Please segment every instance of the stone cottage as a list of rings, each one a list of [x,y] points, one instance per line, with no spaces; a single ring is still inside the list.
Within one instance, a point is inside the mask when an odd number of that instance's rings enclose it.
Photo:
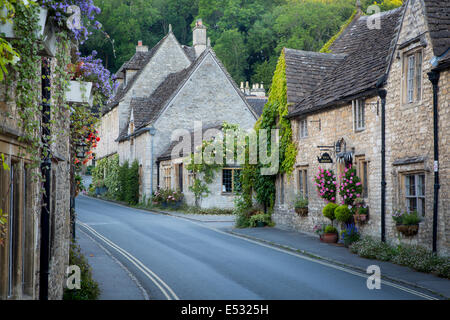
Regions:
[[[380,29],[373,25],[373,17],[364,16],[360,9],[351,22],[330,46],[330,53],[296,52],[297,60],[291,64],[287,61],[291,50],[285,48],[288,95],[291,103],[289,116],[299,151],[293,176],[277,176],[277,196],[273,218],[278,225],[286,228],[312,232],[314,226],[326,221],[321,212],[325,204],[318,195],[313,179],[319,167],[332,169],[338,174],[342,173],[346,163],[355,167],[363,185],[363,197],[369,208],[369,220],[359,227],[362,233],[393,242],[417,243],[435,249],[444,254],[449,254],[450,240],[447,234],[450,227],[450,209],[449,196],[450,188],[448,151],[449,147],[449,70],[450,54],[449,1],[409,0],[400,8],[378,14]],[[418,211],[423,220],[420,224],[418,236],[405,237],[397,232],[391,216],[395,209],[407,211]],[[307,217],[298,217],[293,208],[294,201],[300,194],[309,198],[309,212]],[[324,163],[322,156],[326,153],[331,156],[331,163]],[[289,79],[289,70],[298,75],[299,79]],[[381,159],[385,150],[385,166]],[[386,135],[383,147],[382,131]],[[436,100],[436,113],[432,109]],[[441,180],[434,180],[439,173]],[[437,99],[432,98],[435,91]]]
[[[172,135],[176,129],[184,129],[189,132],[194,130],[194,121],[200,121],[206,127],[213,123],[227,122],[237,124],[244,129],[251,129],[259,116],[249,104],[244,95],[232,79],[210,46],[206,33],[206,28],[199,19],[193,31],[193,47],[180,45],[170,27],[168,34],[151,50],[139,43],[135,54],[119,71],[120,85],[114,99],[104,114],[99,128],[100,142],[97,153],[97,159],[119,153],[120,162],[137,160],[140,166],[141,198],[149,199],[156,188],[178,189],[176,182],[180,179],[175,174],[187,176],[186,170],[176,170],[174,164],[161,166],[157,159],[166,152],[172,142]],[[227,203],[232,203],[232,198],[227,195],[228,199]],[[211,205],[205,201],[204,206]]]
[[[45,272],[42,268],[46,263],[41,260],[43,248],[41,243],[47,243],[49,247],[48,256],[48,299],[62,299],[66,276],[66,269],[69,263],[70,227],[70,185],[69,120],[69,110],[58,112],[58,118],[52,115],[55,124],[49,127],[51,132],[64,132],[64,135],[59,135],[51,145],[49,162],[50,170],[48,179],[50,192],[48,197],[49,211],[48,220],[42,220],[45,200],[41,190],[42,184],[34,179],[40,168],[28,168],[33,161],[31,155],[26,151],[28,142],[23,140],[24,132],[20,125],[19,111],[15,99],[15,84],[6,87],[3,82],[0,87],[0,153],[10,170],[4,170],[0,164],[0,208],[7,216],[4,243],[0,247],[0,300],[28,300],[40,298],[40,290],[43,286],[40,276]],[[39,98],[36,104],[41,103],[41,86],[50,87],[54,80],[56,64],[55,58],[43,58],[38,62],[43,75],[50,73],[51,77],[33,84]],[[41,127],[44,112],[43,110],[35,119]],[[40,140],[46,130],[42,129],[37,132]],[[52,98],[51,104],[57,105],[58,101]],[[6,100],[6,91],[10,96]],[[49,92],[52,97],[53,90]],[[12,76],[11,70],[8,76]]]

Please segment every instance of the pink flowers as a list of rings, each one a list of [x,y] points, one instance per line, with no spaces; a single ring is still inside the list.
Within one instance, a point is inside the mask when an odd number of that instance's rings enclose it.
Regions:
[[[342,182],[339,187],[340,189],[339,193],[343,200],[342,204],[353,205],[356,198],[359,198],[362,192],[362,185],[359,178],[356,174],[356,170],[350,166],[345,169],[345,173],[342,176]]]
[[[325,170],[319,167],[319,171],[315,177],[315,186],[317,187],[318,193],[322,198],[328,202],[335,201],[336,189],[336,182],[334,174],[332,170]]]

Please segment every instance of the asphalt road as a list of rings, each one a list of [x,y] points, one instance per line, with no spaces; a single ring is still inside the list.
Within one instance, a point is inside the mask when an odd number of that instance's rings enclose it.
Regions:
[[[243,239],[226,233],[220,228],[175,217],[133,209],[107,202],[86,197],[79,196],[76,203],[78,224],[77,228],[88,234],[111,252],[138,280],[151,299],[187,299],[191,300],[218,299],[286,299],[424,299],[428,297],[417,290],[393,284],[381,283],[381,289],[368,290],[367,285],[367,275],[326,263],[277,248]],[[120,281],[113,277],[109,281]]]

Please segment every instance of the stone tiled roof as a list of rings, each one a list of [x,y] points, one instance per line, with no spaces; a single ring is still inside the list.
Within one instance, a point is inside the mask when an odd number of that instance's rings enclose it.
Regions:
[[[185,46],[187,45],[182,45],[182,47],[188,57],[191,61],[192,62],[196,60],[196,56],[195,49],[193,47]]]
[[[154,55],[164,41],[168,36],[167,35],[159,41],[150,51],[146,52],[138,52],[131,58],[129,62],[125,63],[122,67],[123,70],[129,69],[138,70],[132,79],[127,82],[126,86],[123,84],[119,86],[115,95],[111,101],[106,107],[105,112],[110,110],[119,104],[119,103],[125,96],[129,91],[148,63]]]
[[[125,75],[124,71],[124,67],[127,62],[125,62],[119,69],[115,74],[115,77],[118,79],[124,79]]]
[[[169,146],[157,159],[157,161],[163,161],[168,160],[172,158],[172,150],[182,141],[181,137],[178,141],[173,141]],[[210,129],[216,129],[222,131],[222,124],[220,123],[207,123],[203,125],[202,130],[202,137],[205,132]],[[197,147],[201,146],[201,142],[200,144],[195,144],[196,140],[195,142],[194,136],[196,132],[197,131],[191,131],[190,134],[191,148],[191,152],[195,152],[197,151]],[[185,154],[183,149],[177,157],[181,158],[184,157],[188,156],[192,153]],[[198,130],[198,133],[200,133],[200,130]]]
[[[262,114],[262,112],[265,105],[268,101],[268,98],[266,97],[250,96],[246,96],[246,99],[248,103],[253,109],[258,116],[259,118]]]
[[[431,39],[435,56],[439,57],[445,53],[450,47],[450,0],[424,0],[425,6],[426,16]]]
[[[375,90],[377,82],[383,77],[386,72],[390,62],[400,24],[400,20],[404,7],[385,12],[380,14],[382,28],[378,29],[368,29],[367,24],[367,16],[358,16],[337,39],[331,48],[332,52],[336,54],[348,54],[332,71],[328,73],[313,91],[303,100],[290,110],[289,117],[298,116],[298,115],[315,111],[350,100],[354,96]]]
[[[285,48],[284,51],[285,55],[286,67],[287,97],[288,103],[298,103],[306,96],[312,92],[327,73],[331,71],[336,67],[338,63],[342,62],[346,55],[339,54],[321,53],[304,51]]]

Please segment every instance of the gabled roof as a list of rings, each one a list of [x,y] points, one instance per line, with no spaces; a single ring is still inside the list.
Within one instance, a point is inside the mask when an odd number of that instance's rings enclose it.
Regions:
[[[246,99],[248,103],[253,109],[258,116],[259,117],[262,115],[263,109],[265,105],[268,101],[268,97],[254,96],[246,96]]]
[[[289,117],[293,117],[298,115],[315,111],[347,101],[352,97],[374,91],[377,83],[384,75],[389,65],[392,54],[395,47],[395,41],[400,25],[400,21],[404,7],[380,13],[381,29],[369,29],[367,25],[368,16],[361,16],[349,25],[347,30],[340,35],[331,47],[333,53],[338,54],[343,53],[347,55],[332,71],[328,73],[313,91],[307,97],[292,108]],[[346,42],[345,46],[342,42]]]
[[[434,53],[435,57],[441,57],[440,64],[449,63],[450,61],[450,0],[424,0],[425,8],[425,12]]]
[[[327,73],[333,70],[338,64],[344,60],[345,55],[326,53],[319,53],[285,48],[284,51],[285,55],[286,67],[287,99],[288,103],[298,103],[306,96],[312,92]]]
[[[140,98],[133,98],[130,105],[130,109],[133,109],[135,113],[135,127],[136,131],[156,121],[167,105],[179,91],[208,54],[211,54],[235,89],[256,119],[258,116],[254,109],[250,106],[241,90],[237,86],[211,48],[207,48],[191,66],[176,73],[173,73],[167,76],[165,80],[160,84],[150,97]],[[128,125],[119,133],[118,141],[122,141],[128,138]]]
[[[169,35],[169,33],[156,44],[152,49],[147,52],[136,52],[129,62],[124,63],[124,64],[119,71],[125,72],[126,69],[138,70],[131,80],[127,81],[127,84],[123,83],[118,87],[117,92],[111,101],[106,107],[104,113],[109,111],[119,104],[119,103],[125,96],[133,86],[133,85],[143,71],[145,66],[149,63],[151,59],[155,54],[161,45]]]
[[[198,147],[200,147],[203,141],[200,142],[200,144],[195,144],[196,140],[195,142],[194,136],[197,131],[190,131],[189,134],[190,134],[191,148],[191,152],[187,154],[184,153],[185,150],[181,150],[179,155],[177,155],[177,158],[183,158],[188,156],[192,153],[196,152]],[[172,151],[181,141],[179,140],[177,141],[173,141],[169,146],[157,159],[157,161],[161,161],[170,160],[172,157]],[[219,123],[207,123],[202,126],[202,137],[207,130],[212,129],[216,129],[222,131],[222,129],[223,125]]]

